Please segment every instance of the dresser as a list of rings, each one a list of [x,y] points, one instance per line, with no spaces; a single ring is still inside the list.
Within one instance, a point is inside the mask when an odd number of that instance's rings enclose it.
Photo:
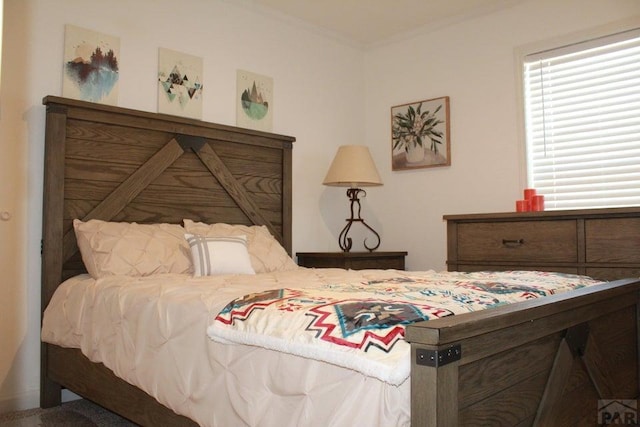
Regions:
[[[508,213],[444,215],[447,225],[447,265],[449,271],[513,270],[536,270],[583,274],[602,280],[610,280],[628,277],[640,277],[640,208],[608,208],[602,209]]]
[[[339,268],[359,270],[364,269],[393,269],[404,270],[405,266],[405,261],[406,251],[389,252],[375,251],[373,252],[300,252],[296,253],[299,265],[305,267],[328,268]]]

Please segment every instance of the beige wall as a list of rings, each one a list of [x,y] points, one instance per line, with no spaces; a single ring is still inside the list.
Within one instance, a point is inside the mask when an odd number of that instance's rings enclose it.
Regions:
[[[385,185],[370,192],[371,209],[382,223],[383,238],[387,248],[409,250],[408,265],[410,269],[445,269],[446,249],[445,223],[441,217],[446,214],[513,211],[526,183],[523,143],[521,135],[519,73],[516,61],[517,53],[526,49],[574,41],[578,38],[640,25],[640,2],[635,0],[533,0],[515,3],[513,7],[418,34],[383,45],[367,52],[365,56],[365,75],[366,139],[374,151]],[[452,166],[396,172],[391,172],[390,139],[390,106],[400,104],[449,95],[451,107]]]
[[[336,238],[347,214],[347,202],[343,189],[325,188],[320,184],[338,145],[350,143],[370,145],[385,185],[368,190],[362,214],[382,235],[382,250],[409,250],[408,266],[413,269],[443,269],[445,258],[443,213],[509,211],[523,186],[519,135],[515,51],[520,46],[640,15],[640,3],[636,0],[526,0],[511,9],[437,28],[423,29],[406,38],[364,50],[294,20],[250,6],[249,2],[238,0],[183,0],[179,9],[171,0],[5,0],[3,65],[0,92],[0,211],[10,212],[13,218],[0,224],[0,411],[37,406],[39,381],[39,288],[44,110],[40,102],[45,95],[60,95],[64,25],[68,23],[121,37],[120,106],[156,112],[157,48],[164,47],[204,57],[204,120],[233,125],[235,121],[235,72],[239,68],[274,77],[274,132],[297,136],[294,152],[294,250],[337,250]],[[445,95],[452,97],[452,167],[391,173],[389,106]]]

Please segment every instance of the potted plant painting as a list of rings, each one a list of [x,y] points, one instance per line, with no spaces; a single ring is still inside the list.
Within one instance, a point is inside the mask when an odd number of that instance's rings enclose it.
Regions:
[[[444,97],[392,107],[392,166],[394,170],[450,165],[449,122],[449,97]]]

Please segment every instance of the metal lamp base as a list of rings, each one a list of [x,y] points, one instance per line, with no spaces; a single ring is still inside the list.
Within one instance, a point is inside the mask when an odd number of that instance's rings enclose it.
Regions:
[[[350,211],[351,215],[339,236],[339,247],[345,252],[349,252],[352,247],[352,239],[348,235],[352,225],[355,221],[360,223],[374,234],[377,239],[377,244],[372,247],[367,246],[366,237],[363,243],[365,248],[371,252],[372,252],[380,246],[381,240],[379,234],[361,218],[360,212],[361,210],[361,206],[358,194],[363,193],[365,197],[367,193],[363,190],[358,188],[349,188],[346,193],[350,200]]]

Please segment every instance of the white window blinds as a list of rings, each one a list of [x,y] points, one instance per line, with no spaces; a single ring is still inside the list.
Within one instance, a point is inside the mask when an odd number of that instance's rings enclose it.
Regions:
[[[545,195],[545,209],[568,209],[629,206],[640,205],[640,29],[526,56],[524,66],[525,111],[528,172],[528,185]]]

